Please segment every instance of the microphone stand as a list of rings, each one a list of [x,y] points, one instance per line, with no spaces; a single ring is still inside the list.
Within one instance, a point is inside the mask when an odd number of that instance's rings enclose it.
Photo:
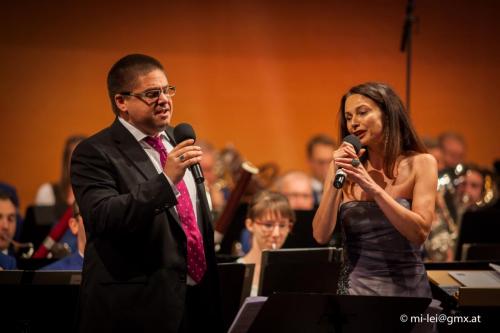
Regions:
[[[400,51],[404,53],[406,51],[406,107],[408,114],[410,111],[410,93],[411,89],[412,49],[412,28],[416,18],[412,15],[415,7],[415,0],[408,0],[406,8],[406,15],[404,23],[401,42]]]

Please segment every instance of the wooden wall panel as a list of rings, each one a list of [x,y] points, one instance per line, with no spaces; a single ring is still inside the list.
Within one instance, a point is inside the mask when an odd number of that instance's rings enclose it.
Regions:
[[[17,186],[24,207],[33,200],[37,187],[43,182],[57,179],[60,171],[60,155],[65,137],[75,133],[92,134],[112,122],[113,117],[106,94],[105,79],[109,67],[121,56],[133,52],[147,53],[159,58],[165,66],[170,81],[179,87],[175,98],[174,122],[191,122],[199,135],[220,147],[232,141],[249,160],[258,163],[277,161],[283,170],[306,168],[304,146],[309,137],[320,131],[336,136],[336,117],[340,96],[351,86],[367,80],[380,80],[390,84],[405,98],[405,55],[398,52],[406,2],[397,0],[353,1],[254,1],[84,1],[76,3],[68,1],[27,1],[4,4],[0,13],[0,110],[1,114],[0,179]],[[440,0],[417,1],[418,31],[414,36],[414,73],[411,114],[421,136],[434,136],[447,129],[463,133],[469,145],[468,159],[487,166],[500,155],[498,127],[500,116],[496,109],[500,72],[499,23],[495,16],[500,6],[497,1]]]

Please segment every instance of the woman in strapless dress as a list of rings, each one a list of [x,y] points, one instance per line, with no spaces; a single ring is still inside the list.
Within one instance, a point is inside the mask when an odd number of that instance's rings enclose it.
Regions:
[[[429,234],[434,212],[437,183],[437,167],[435,159],[428,154],[415,131],[400,99],[390,87],[381,83],[369,82],[351,88],[341,99],[339,115],[339,132],[341,139],[352,133],[358,137],[363,147],[357,154],[352,143],[343,142],[334,153],[330,171],[325,182],[323,197],[313,222],[314,237],[320,244],[328,242],[337,223],[341,224],[344,243],[344,265],[339,281],[339,293],[355,295],[406,296],[431,297],[430,287],[421,258],[421,246]],[[344,185],[340,190],[331,184],[339,167],[348,175]]]

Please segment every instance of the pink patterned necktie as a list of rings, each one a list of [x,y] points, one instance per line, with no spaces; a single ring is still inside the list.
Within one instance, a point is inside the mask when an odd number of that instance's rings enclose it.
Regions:
[[[180,194],[177,199],[178,199],[177,210],[182,226],[187,238],[187,267],[189,276],[198,284],[202,279],[206,270],[206,264],[202,237],[199,229],[197,225],[192,203],[189,194],[187,187],[183,179],[176,186]],[[146,137],[144,140],[159,153],[162,167],[164,167],[167,160],[167,151],[161,140],[161,136],[155,137]]]

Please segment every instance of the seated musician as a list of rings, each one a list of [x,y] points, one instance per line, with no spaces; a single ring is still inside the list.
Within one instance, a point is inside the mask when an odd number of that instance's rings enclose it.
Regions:
[[[71,230],[72,234],[76,236],[77,242],[77,248],[79,249],[72,254],[61,259],[53,263],[42,268],[41,270],[82,270],[83,262],[83,255],[86,243],[86,236],[83,221],[78,205],[75,202],[73,205],[73,217],[70,218],[69,223],[69,229]]]
[[[295,210],[310,210],[314,208],[314,198],[312,182],[312,178],[302,171],[289,171],[280,177],[274,184],[276,191],[285,195],[288,199],[291,207]]]
[[[278,249],[282,247],[291,229],[292,225],[295,220],[295,215],[286,197],[279,193],[267,191],[262,191],[254,196],[249,206],[247,214],[246,227],[252,235],[252,245],[250,251],[243,257],[237,261],[241,263],[253,263],[255,266],[251,296],[257,295],[260,272],[262,252],[263,250]]]
[[[0,266],[4,269],[15,269],[16,263],[13,254],[14,254],[12,241],[16,231],[16,218],[17,210],[11,195],[5,191],[0,191],[0,254],[3,254],[0,258]]]

